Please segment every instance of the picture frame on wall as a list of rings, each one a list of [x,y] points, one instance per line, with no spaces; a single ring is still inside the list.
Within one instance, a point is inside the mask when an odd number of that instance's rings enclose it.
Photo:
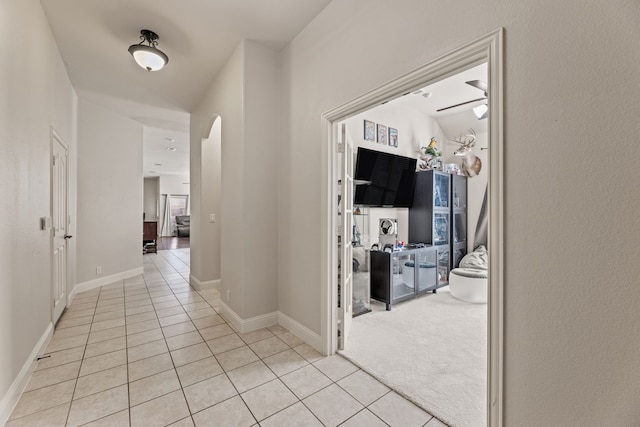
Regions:
[[[364,140],[367,141],[375,142],[376,140],[376,125],[373,121],[364,120]]]
[[[394,128],[389,127],[388,129],[389,139],[389,145],[394,147],[398,147],[398,130]]]
[[[377,143],[387,145],[388,143],[387,126],[379,124],[377,124]]]

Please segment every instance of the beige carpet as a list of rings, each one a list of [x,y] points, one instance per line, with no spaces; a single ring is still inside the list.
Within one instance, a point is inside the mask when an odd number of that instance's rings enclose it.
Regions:
[[[355,318],[348,337],[346,350],[340,353],[444,422],[454,427],[481,427],[486,425],[487,319],[487,305],[468,304],[454,299],[446,286],[434,294],[429,293],[419,298],[395,305],[390,312],[384,311],[384,305],[375,304],[374,311]]]

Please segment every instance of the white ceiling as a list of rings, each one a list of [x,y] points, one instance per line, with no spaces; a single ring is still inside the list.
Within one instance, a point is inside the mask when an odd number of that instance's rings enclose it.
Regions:
[[[241,40],[250,39],[275,50],[280,50],[291,40],[331,1],[329,0],[99,0],[40,0],[64,61],[71,81],[79,96],[145,124],[144,157],[144,175],[152,176],[167,172],[154,164],[170,165],[171,158],[188,159],[188,148],[189,112],[199,101],[202,93]],[[139,36],[142,29],[149,29],[159,34],[158,48],[168,55],[169,63],[162,71],[148,73],[136,65],[127,50],[129,46],[140,42]],[[170,156],[163,145],[169,142],[165,138],[175,139],[174,145],[178,150]],[[179,165],[172,165],[170,170],[175,170]],[[155,175],[147,171],[158,169]]]
[[[396,105],[417,110],[424,114],[435,118],[442,129],[446,137],[450,138],[458,136],[462,133],[466,133],[467,129],[472,128],[478,133],[487,132],[487,120],[478,120],[472,110],[472,108],[487,102],[485,101],[477,101],[440,112],[436,110],[449,106],[484,97],[484,93],[480,90],[465,83],[474,79],[487,83],[487,64],[485,63],[422,88],[421,93],[410,93],[391,102]],[[427,91],[432,95],[427,98],[422,95]]]
[[[79,96],[138,121],[144,125],[143,154],[143,176],[188,175],[189,157],[189,112],[199,103],[202,93],[242,39],[251,39],[275,50],[280,50],[302,30],[331,0],[110,0],[40,0],[66,66],[71,81]],[[464,83],[468,80],[486,80],[486,66],[480,66],[425,88],[433,94],[430,98],[409,94],[394,101],[436,117],[447,136],[453,136],[472,125],[477,132],[486,131],[486,120],[478,121],[470,109],[480,102],[438,113],[435,109],[483,96],[482,92]],[[136,65],[127,50],[130,45],[139,43],[140,29],[150,29],[159,35],[158,48],[169,56],[169,64],[159,72],[147,72]],[[177,151],[166,151],[173,146]]]

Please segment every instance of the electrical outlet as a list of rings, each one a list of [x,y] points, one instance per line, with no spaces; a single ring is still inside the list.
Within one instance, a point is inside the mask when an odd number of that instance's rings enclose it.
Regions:
[[[226,296],[226,302],[230,302],[230,291],[231,290],[227,289]]]
[[[102,268],[101,266],[97,266],[96,269],[96,275],[101,275],[102,273]]]

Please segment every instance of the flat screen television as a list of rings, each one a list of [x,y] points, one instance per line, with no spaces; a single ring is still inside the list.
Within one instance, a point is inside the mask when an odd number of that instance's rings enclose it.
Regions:
[[[411,207],[413,200],[413,196],[415,181],[416,159],[368,149],[359,146],[357,152],[355,176],[354,204],[359,205],[377,207]]]

